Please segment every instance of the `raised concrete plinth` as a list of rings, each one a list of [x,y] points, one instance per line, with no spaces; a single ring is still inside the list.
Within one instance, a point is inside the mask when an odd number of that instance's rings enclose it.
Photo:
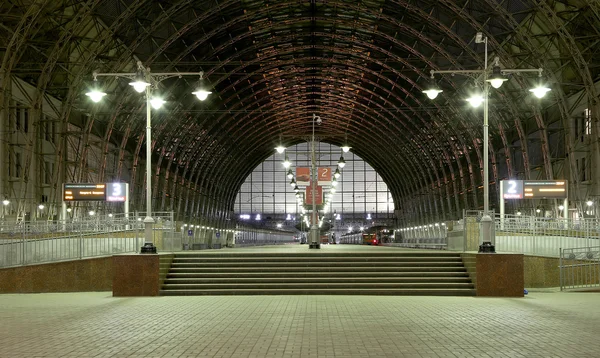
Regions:
[[[524,297],[524,260],[522,254],[497,254],[499,253],[489,254],[483,253],[476,255],[476,271],[477,275],[476,284],[477,296],[514,297]]]
[[[159,272],[159,255],[155,254],[125,254],[113,256],[113,296],[117,297],[128,296],[158,296],[160,283]]]

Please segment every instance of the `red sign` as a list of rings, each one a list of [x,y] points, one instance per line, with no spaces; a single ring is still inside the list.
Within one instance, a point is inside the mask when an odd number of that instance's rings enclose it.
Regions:
[[[297,167],[296,170],[296,181],[297,185],[302,186],[306,186],[310,184],[310,168],[306,167]]]
[[[321,185],[330,185],[332,180],[332,175],[331,168],[327,167],[319,167],[318,170],[318,184]]]
[[[323,204],[323,190],[322,186],[317,185],[317,188],[315,194],[315,205],[319,205]],[[309,205],[313,205],[312,196],[312,186],[308,186],[306,189],[305,202],[305,204]]]

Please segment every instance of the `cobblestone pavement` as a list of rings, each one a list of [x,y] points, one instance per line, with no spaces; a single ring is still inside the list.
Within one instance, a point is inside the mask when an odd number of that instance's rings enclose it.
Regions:
[[[0,357],[307,357],[600,357],[600,296],[596,293],[533,292],[523,298],[424,297],[322,296],[242,296],[113,298],[109,292],[96,293],[0,295]]]

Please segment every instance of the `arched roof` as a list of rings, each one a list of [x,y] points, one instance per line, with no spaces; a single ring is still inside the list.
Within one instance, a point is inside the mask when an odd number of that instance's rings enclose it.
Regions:
[[[316,134],[324,141],[337,145],[348,144],[386,180],[397,204],[417,201],[421,213],[436,212],[441,215],[459,211],[461,207],[477,207],[481,205],[482,113],[465,108],[464,99],[473,81],[468,77],[440,76],[439,81],[445,92],[435,101],[428,100],[421,92],[427,84],[430,69],[482,69],[484,47],[473,40],[478,31],[489,38],[490,57],[499,56],[504,68],[543,68],[554,94],[540,103],[524,97],[536,77],[518,76],[490,98],[490,151],[507,154],[501,160],[492,155],[492,183],[499,179],[497,159],[512,172],[530,172],[536,165],[548,178],[552,177],[552,155],[546,131],[553,122],[564,128],[570,115],[568,96],[579,91],[596,102],[599,98],[594,85],[599,75],[600,6],[596,0],[537,1],[529,0],[399,0],[383,1],[329,0],[287,1],[247,0],[197,1],[106,0],[72,1],[31,0],[2,2],[0,37],[3,43],[2,74],[22,77],[40,90],[34,102],[48,93],[62,101],[60,121],[74,121],[75,113],[86,112],[108,142],[123,144],[143,157],[145,106],[121,79],[102,79],[110,94],[106,105],[91,106],[82,95],[91,84],[92,72],[133,72],[137,59],[154,71],[204,71],[214,93],[206,102],[198,103],[191,94],[196,78],[164,80],[160,91],[167,94],[168,109],[154,114],[153,151],[158,172],[167,170],[210,190],[227,211],[245,177],[281,143],[288,146],[302,142],[312,131],[312,113],[324,119]],[[528,135],[541,130],[536,150],[544,154],[540,163],[529,163]],[[521,142],[523,160],[514,160],[511,146]],[[548,115],[548,108],[555,108],[556,115]]]

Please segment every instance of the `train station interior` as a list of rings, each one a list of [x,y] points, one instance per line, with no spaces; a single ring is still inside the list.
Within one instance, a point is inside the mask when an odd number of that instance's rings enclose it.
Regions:
[[[0,331],[0,357],[598,357],[600,308],[600,2],[596,0],[211,0],[0,0]]]

